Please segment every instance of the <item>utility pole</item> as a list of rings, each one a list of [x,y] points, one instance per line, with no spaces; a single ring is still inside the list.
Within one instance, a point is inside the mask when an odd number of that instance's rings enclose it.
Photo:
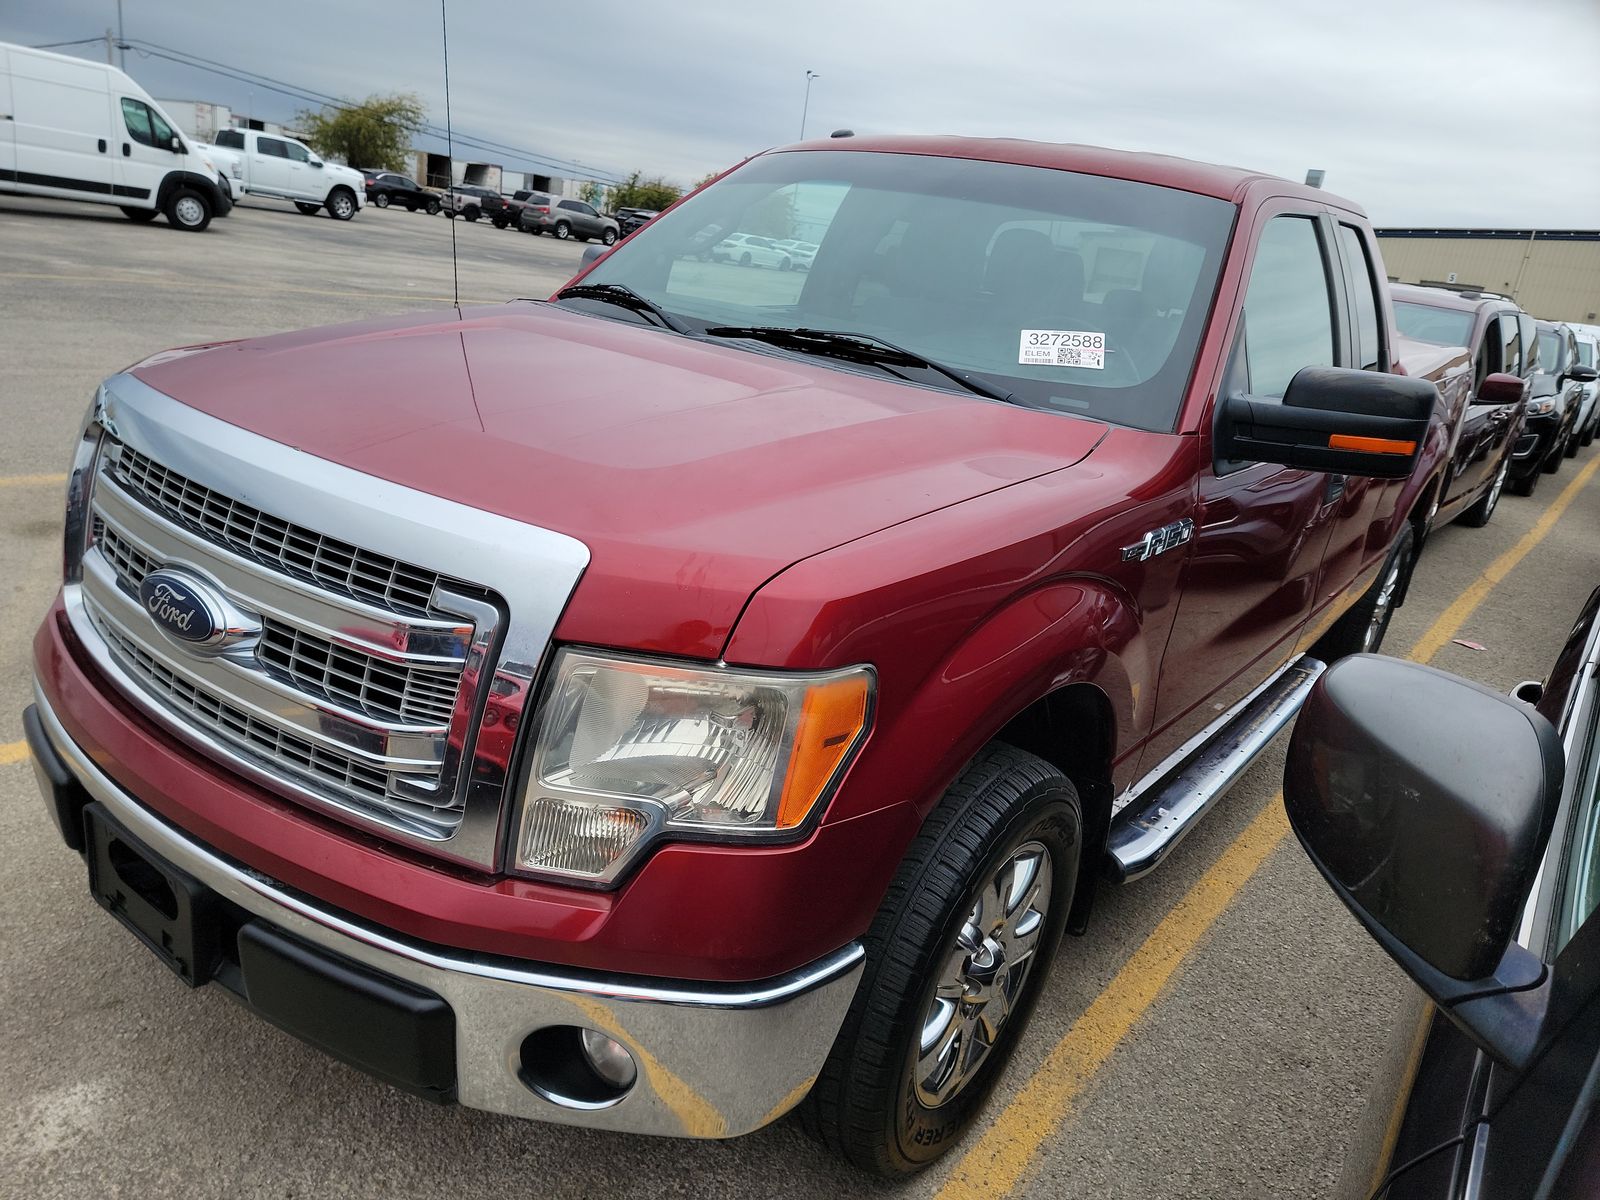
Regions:
[[[123,0],[117,0],[117,25],[118,63],[119,69],[125,69],[125,54],[126,46],[123,22]]]
[[[114,37],[113,30],[108,27],[105,32],[104,38],[105,42],[106,61],[108,65],[115,65],[115,60],[113,52],[114,42]]]
[[[809,94],[813,80],[821,76],[808,68],[805,73],[805,98],[803,106],[802,119],[800,130],[800,139],[804,141],[809,103]]]

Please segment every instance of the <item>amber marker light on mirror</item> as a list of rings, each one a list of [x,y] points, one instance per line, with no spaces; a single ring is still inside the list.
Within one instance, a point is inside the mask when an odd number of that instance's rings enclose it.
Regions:
[[[1356,451],[1381,454],[1410,455],[1415,451],[1416,445],[1415,441],[1390,439],[1351,435],[1330,435],[1329,449]]]

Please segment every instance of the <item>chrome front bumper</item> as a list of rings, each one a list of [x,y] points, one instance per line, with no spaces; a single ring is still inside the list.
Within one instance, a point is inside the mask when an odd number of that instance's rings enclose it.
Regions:
[[[805,1097],[844,1019],[862,969],[864,952],[857,942],[784,977],[757,984],[704,984],[567,974],[513,961],[415,944],[335,912],[213,852],[152,813],[101,771],[68,734],[36,683],[35,700],[46,739],[87,794],[154,852],[231,902],[285,933],[441,996],[454,1012],[457,1099],[466,1106],[527,1118],[635,1133],[704,1138],[730,1137],[751,1131],[780,1116]],[[627,1046],[639,1068],[637,1082],[621,1098],[601,1106],[548,1099],[522,1081],[521,1045],[529,1033],[556,1024],[597,1029]]]

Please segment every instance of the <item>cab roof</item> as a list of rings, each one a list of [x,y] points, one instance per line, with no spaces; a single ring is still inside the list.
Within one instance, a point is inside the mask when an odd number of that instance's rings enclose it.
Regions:
[[[877,136],[853,135],[814,139],[774,149],[768,153],[823,150],[910,154],[1001,162],[1123,179],[1168,187],[1238,203],[1255,185],[1264,185],[1271,194],[1298,197],[1364,215],[1362,207],[1327,191],[1248,169],[1205,163],[1168,155],[1118,150],[1081,144],[1041,142],[1019,139],[948,136]]]
[[[1463,293],[1439,287],[1405,284],[1390,284],[1392,299],[1409,301],[1437,308],[1473,312],[1485,307],[1521,311],[1514,302],[1501,296],[1492,296],[1477,292]]]

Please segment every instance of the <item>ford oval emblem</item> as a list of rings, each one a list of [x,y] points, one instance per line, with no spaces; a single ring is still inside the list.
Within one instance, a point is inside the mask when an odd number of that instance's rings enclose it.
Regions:
[[[220,594],[200,580],[185,572],[164,568],[147,574],[139,588],[140,599],[151,618],[164,633],[177,640],[201,646],[215,645],[227,631],[227,602]]]

